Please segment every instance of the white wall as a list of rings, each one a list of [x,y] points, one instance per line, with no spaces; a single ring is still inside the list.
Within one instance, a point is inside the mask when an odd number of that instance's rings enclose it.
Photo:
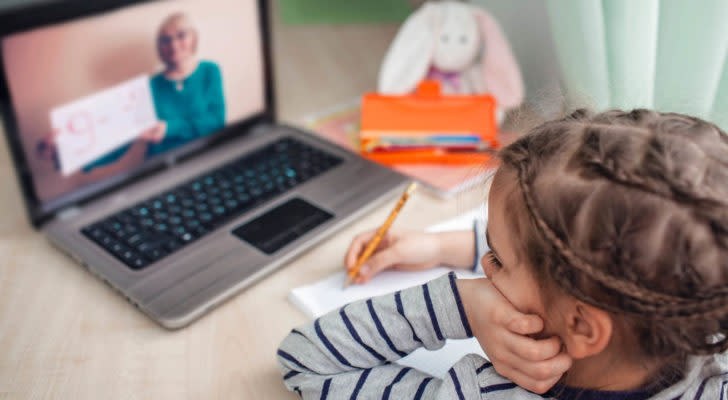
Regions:
[[[496,18],[508,39],[520,65],[526,89],[526,98],[529,103],[546,114],[558,112],[561,106],[560,72],[555,52],[544,0],[471,0],[472,3],[484,8]]]

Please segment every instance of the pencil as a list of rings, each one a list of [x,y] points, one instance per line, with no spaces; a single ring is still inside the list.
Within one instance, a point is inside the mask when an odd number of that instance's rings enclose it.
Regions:
[[[348,273],[347,279],[344,283],[343,288],[346,288],[356,277],[361,266],[372,254],[377,247],[399,213],[401,209],[412,193],[413,193],[417,186],[415,182],[411,182],[408,186],[391,212],[382,226],[377,231],[371,241],[367,245],[362,253],[361,253],[354,266]]]

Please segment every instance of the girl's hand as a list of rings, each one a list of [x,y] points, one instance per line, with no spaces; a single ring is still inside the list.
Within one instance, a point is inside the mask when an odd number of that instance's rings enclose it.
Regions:
[[[143,132],[139,137],[144,140],[155,143],[159,143],[164,139],[166,132],[167,125],[165,121],[159,121],[152,127]]]
[[[487,278],[466,280],[458,279],[457,284],[468,321],[475,336],[498,373],[526,389],[536,393],[543,393],[552,387],[571,366],[572,360],[566,353],[562,352],[562,344],[558,337],[537,340],[527,336],[539,333],[543,328],[543,321],[539,316],[520,313],[492,284]]]
[[[353,282],[358,284],[365,283],[375,275],[380,272],[387,269],[414,270],[428,269],[440,264],[440,240],[437,234],[431,233],[404,231],[394,231],[390,230],[384,236],[372,256],[360,267],[358,275]],[[355,236],[345,256],[345,264],[347,271],[355,267],[356,261],[376,232],[376,230],[371,230]]]

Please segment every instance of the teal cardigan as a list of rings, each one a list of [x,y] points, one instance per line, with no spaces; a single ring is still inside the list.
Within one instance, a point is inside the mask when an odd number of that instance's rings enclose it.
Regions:
[[[222,128],[225,123],[225,107],[221,73],[217,64],[209,61],[201,61],[195,71],[182,82],[182,87],[178,90],[176,81],[169,80],[161,72],[150,79],[150,86],[156,112],[158,119],[166,122],[167,126],[166,132],[162,141],[158,143],[150,143],[146,152],[146,159],[160,154],[193,140],[207,135]],[[105,155],[85,166],[83,169],[86,173],[94,168],[114,162],[121,158],[132,144],[127,144]]]

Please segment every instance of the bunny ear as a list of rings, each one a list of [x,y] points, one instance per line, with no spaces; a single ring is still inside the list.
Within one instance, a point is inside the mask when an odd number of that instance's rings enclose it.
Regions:
[[[520,70],[508,43],[494,18],[478,7],[472,6],[473,14],[479,25],[485,49],[481,63],[481,72],[487,91],[496,97],[499,105],[507,109],[518,106],[523,101],[524,91]]]
[[[385,94],[403,94],[411,92],[426,75],[430,65],[434,49],[434,34],[439,6],[431,3],[426,3],[407,18],[394,39],[384,58],[379,74],[378,91]]]

